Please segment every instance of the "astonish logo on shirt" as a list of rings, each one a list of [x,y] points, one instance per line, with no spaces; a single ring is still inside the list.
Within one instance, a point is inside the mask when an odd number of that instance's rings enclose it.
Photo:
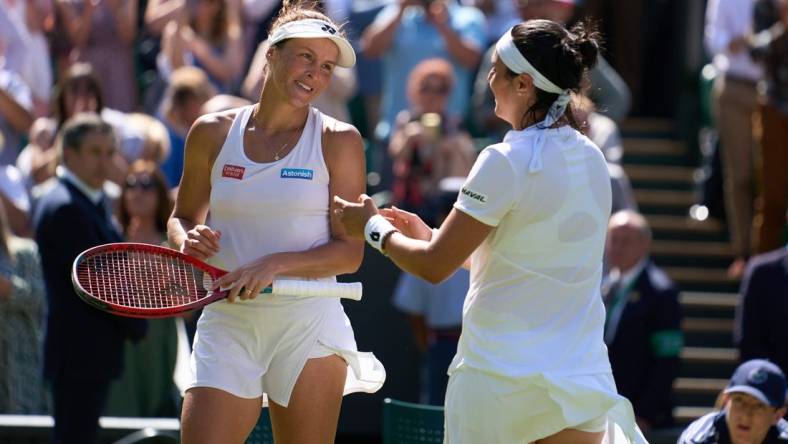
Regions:
[[[226,177],[235,179],[242,180],[244,175],[245,169],[244,167],[228,164],[224,164],[222,171],[222,177]]]
[[[487,201],[487,196],[483,194],[474,192],[464,187],[460,190],[462,194],[467,196],[482,203],[486,203]]]
[[[280,178],[288,179],[291,178],[298,179],[313,180],[314,173],[313,170],[309,169],[287,168],[283,168],[280,174]]]

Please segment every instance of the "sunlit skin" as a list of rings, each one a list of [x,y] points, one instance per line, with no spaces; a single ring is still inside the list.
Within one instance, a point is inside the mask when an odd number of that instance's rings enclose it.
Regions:
[[[513,76],[496,52],[492,57],[492,65],[488,75],[488,83],[495,99],[495,115],[507,122],[517,131],[531,125],[532,121],[527,121],[523,118],[527,111],[536,100],[536,95],[531,76],[527,74],[521,74]]]
[[[772,426],[776,424],[786,413],[785,407],[779,409],[772,407],[745,393],[730,393],[727,397],[725,404],[727,426],[733,444],[761,444]]]
[[[301,108],[306,113],[306,106],[327,88],[339,57],[339,48],[331,41],[327,39],[292,39],[284,42],[278,47],[272,47],[267,51],[268,65],[271,69],[266,84],[270,84],[271,88],[263,88],[263,99],[269,93],[286,100],[295,108]]]
[[[86,134],[81,147],[64,149],[64,159],[66,167],[90,187],[96,189],[102,189],[104,183],[108,176],[116,150],[115,140],[112,134],[108,133],[103,133],[94,131]]]

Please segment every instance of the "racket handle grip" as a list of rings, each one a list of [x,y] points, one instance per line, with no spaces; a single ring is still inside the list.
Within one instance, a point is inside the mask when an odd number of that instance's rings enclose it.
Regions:
[[[280,294],[305,297],[330,297],[351,299],[357,301],[362,299],[362,285],[360,282],[348,283],[341,283],[314,281],[293,280],[274,280],[272,286],[272,292],[275,294]]]

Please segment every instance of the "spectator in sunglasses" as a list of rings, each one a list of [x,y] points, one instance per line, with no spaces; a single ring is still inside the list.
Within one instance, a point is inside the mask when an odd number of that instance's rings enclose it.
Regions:
[[[388,151],[393,163],[393,200],[396,205],[425,216],[425,204],[437,193],[439,181],[445,177],[466,176],[469,172],[476,155],[471,137],[460,125],[459,120],[448,115],[447,106],[455,81],[451,64],[443,59],[435,58],[426,60],[417,65],[410,74],[407,85],[407,92],[410,108],[398,115],[396,128],[392,136]]]
[[[173,379],[173,372],[175,368],[177,344],[176,319],[163,319],[149,320],[147,336],[138,342],[124,344],[124,372],[120,379],[114,382],[111,388],[106,413],[113,416],[159,417],[177,416],[176,403],[177,392]],[[117,215],[126,241],[159,245],[166,241],[166,225],[172,205],[165,179],[155,162],[148,160],[137,160],[131,164],[122,186],[121,196],[118,203]]]
[[[122,192],[118,210],[118,218],[127,241],[149,243],[158,245],[166,240],[166,223],[172,208],[172,202],[169,195],[165,179],[155,163],[149,160],[137,160],[130,166],[125,181],[122,185]]]

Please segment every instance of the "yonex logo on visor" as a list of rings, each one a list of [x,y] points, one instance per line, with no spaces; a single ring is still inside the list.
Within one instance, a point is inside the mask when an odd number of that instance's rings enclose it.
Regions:
[[[328,38],[339,48],[339,56],[337,60],[337,64],[342,67],[351,67],[355,64],[356,56],[351,44],[339,33],[337,28],[327,21],[319,19],[304,19],[286,23],[278,27],[269,38],[269,45],[273,46],[282,41],[295,38]]]

